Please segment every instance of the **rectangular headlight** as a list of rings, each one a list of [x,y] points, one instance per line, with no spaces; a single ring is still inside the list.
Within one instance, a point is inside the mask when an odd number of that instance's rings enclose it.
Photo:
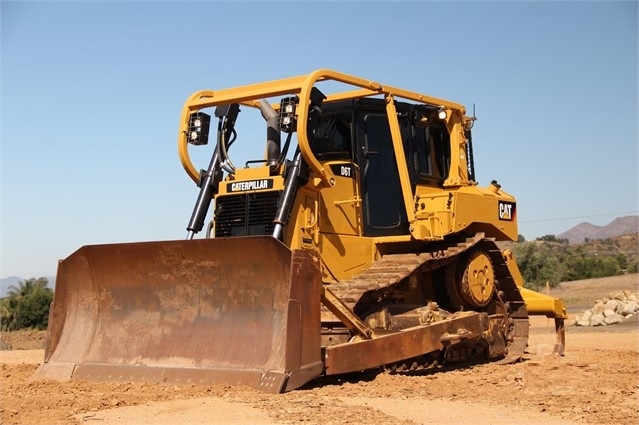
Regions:
[[[208,141],[210,124],[210,116],[202,112],[190,113],[187,135],[187,142],[194,145],[207,145]]]

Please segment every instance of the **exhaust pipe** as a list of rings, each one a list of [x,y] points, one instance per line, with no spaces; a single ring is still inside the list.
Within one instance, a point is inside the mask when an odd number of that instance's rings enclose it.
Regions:
[[[262,116],[267,121],[267,165],[271,166],[276,165],[279,159],[281,150],[281,142],[279,122],[279,115],[271,106],[267,100],[261,98],[259,105]]]

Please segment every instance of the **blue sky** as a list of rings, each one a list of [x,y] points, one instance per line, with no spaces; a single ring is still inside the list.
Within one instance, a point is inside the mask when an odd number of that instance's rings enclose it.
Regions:
[[[176,147],[178,119],[184,101],[195,90],[222,88],[304,74],[319,68],[328,68],[466,104],[470,111],[475,102],[478,119],[473,132],[477,178],[483,187],[495,178],[518,199],[519,232],[528,239],[562,232],[583,221],[604,226],[618,216],[637,214],[638,110],[638,15],[636,2],[67,2],[1,2],[0,7],[2,29],[1,96],[2,117],[1,258],[0,277],[16,275],[24,278],[55,275],[57,260],[88,244],[183,238],[198,191],[179,163]],[[206,168],[210,152],[204,148],[196,166]],[[231,156],[252,157],[237,144]]]

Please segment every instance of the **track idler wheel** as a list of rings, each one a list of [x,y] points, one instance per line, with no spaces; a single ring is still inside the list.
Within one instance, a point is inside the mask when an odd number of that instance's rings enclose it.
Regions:
[[[453,287],[450,295],[459,306],[473,309],[486,307],[490,303],[494,296],[495,290],[495,272],[491,261],[487,253],[480,250],[474,250],[466,256],[459,264],[459,272],[457,281],[453,283]]]

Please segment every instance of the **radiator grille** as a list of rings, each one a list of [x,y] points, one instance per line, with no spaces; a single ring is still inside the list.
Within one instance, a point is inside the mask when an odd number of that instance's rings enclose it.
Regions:
[[[215,237],[231,237],[240,236],[271,235],[274,229],[274,225],[273,221],[276,215],[281,191],[272,192],[260,192],[244,194],[237,194],[226,196],[216,198],[215,223]]]

